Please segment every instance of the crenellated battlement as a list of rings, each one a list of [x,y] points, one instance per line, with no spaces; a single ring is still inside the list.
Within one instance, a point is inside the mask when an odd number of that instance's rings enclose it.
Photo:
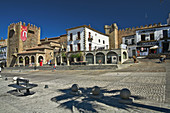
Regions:
[[[16,63],[12,61],[14,61],[15,60],[13,56],[26,50],[26,49],[34,47],[38,45],[39,43],[40,45],[40,26],[38,29],[38,27],[34,25],[29,23],[27,25],[25,22],[21,22],[21,21],[17,23],[11,23],[8,27],[8,42],[7,46],[10,48],[7,52],[7,66],[10,67],[8,66],[12,66]],[[21,25],[26,26],[27,26],[27,30],[26,33],[21,30]],[[26,37],[24,37],[25,39],[22,38],[23,34]]]
[[[152,24],[146,25],[145,26],[141,25],[140,27],[138,26],[137,25],[135,29],[135,27],[122,29],[119,29],[119,32],[123,32],[121,31],[125,32],[124,31],[128,32],[129,31],[140,30],[145,29],[154,28],[162,26],[162,24],[161,23],[155,24],[155,22],[152,26]],[[109,28],[108,24],[107,27]]]
[[[21,22],[21,21],[17,23],[12,23],[8,26],[11,28],[15,27],[16,26],[21,25],[29,27],[28,28],[28,29],[35,30],[40,30],[40,27],[38,27],[35,25],[29,23],[26,25],[26,23],[25,22]]]
[[[118,43],[119,46],[122,42],[122,37],[126,36],[133,35],[136,33],[136,30],[141,30],[146,29],[155,28],[163,26],[161,23],[155,24],[143,25],[130,28],[128,28],[118,29],[117,25],[116,24],[117,23],[112,24],[109,26],[110,25],[106,25],[104,26],[105,32],[106,34],[110,35],[110,40],[113,42],[109,44],[116,43]],[[118,36],[117,40],[119,41],[116,41],[116,37],[117,36],[113,36],[111,35],[116,33],[115,32],[118,32]],[[112,41],[111,39],[112,39],[115,38],[115,40]],[[117,31],[116,30],[117,28]]]

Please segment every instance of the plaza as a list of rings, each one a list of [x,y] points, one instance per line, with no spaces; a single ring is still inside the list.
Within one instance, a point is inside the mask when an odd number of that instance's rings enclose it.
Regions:
[[[168,60],[164,63],[159,63],[159,59],[139,59],[139,63],[133,63],[132,59],[130,59],[124,64],[118,65],[118,69],[96,70],[33,70],[12,71],[6,69],[2,71],[0,81],[0,102],[1,100],[0,109],[1,113],[11,112],[16,113],[55,113],[84,112],[117,113],[124,113],[128,112],[137,113],[149,113],[170,112],[170,96],[168,95],[170,90],[170,85],[168,80],[170,79],[169,72],[169,68],[170,60]],[[12,77],[22,77],[28,79],[33,83],[38,84],[38,87],[31,89],[36,94],[25,96],[17,96],[13,94],[14,88],[8,87],[9,84],[13,83]],[[131,98],[133,98],[133,103],[128,105],[129,104],[120,104],[118,101],[120,90],[124,88],[128,88],[131,92]],[[89,97],[89,94],[94,86],[100,86],[101,92],[104,96],[100,99],[94,99]],[[74,96],[69,94],[70,89],[73,84],[78,84],[83,95]],[[43,87],[48,84],[48,89]],[[8,80],[3,80],[8,77]]]

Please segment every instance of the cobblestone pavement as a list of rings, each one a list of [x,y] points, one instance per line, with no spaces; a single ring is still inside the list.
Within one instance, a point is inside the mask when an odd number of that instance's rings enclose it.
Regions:
[[[165,65],[166,69],[166,91],[165,89],[166,93],[165,95],[166,99],[165,97],[166,100],[165,101],[170,104],[170,63],[169,62]]]
[[[89,112],[112,113],[124,113],[128,112],[139,113],[149,113],[170,112],[170,107],[168,94],[169,88],[167,80],[167,75],[168,67],[170,62],[168,59],[166,63],[158,63],[158,59],[139,59],[140,63],[136,64],[123,64],[119,69],[115,70],[71,70],[63,71],[65,70],[55,71],[36,71],[12,73],[0,73],[4,77],[0,79],[0,113],[52,113]],[[7,86],[12,83],[13,83],[12,78],[15,76],[27,78],[31,81],[30,82],[38,84],[38,87],[32,89],[31,91],[35,91],[36,93],[32,95],[26,96],[16,96],[11,94],[13,88]],[[127,88],[131,91],[133,102],[131,105],[123,104],[118,103],[119,95],[121,88]],[[103,95],[105,95],[100,99],[96,99],[90,98],[90,93],[93,86],[99,86]],[[69,94],[70,88],[72,84],[78,84],[83,94],[78,96],[73,96]],[[49,85],[49,88],[45,89],[44,86]],[[8,79],[6,82],[4,79],[6,76]],[[124,65],[129,65],[128,67]]]

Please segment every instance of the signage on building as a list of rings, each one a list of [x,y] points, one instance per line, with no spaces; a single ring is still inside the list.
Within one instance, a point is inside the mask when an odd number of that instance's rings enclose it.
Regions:
[[[26,41],[27,37],[27,26],[25,26],[21,25],[21,39],[22,41]]]
[[[140,50],[140,52],[147,52],[147,48],[146,47],[142,47],[137,50]]]
[[[152,32],[156,31],[156,29],[145,29],[147,30],[143,30],[139,31],[139,33],[143,33]]]
[[[144,46],[152,45],[150,46],[154,45],[157,45],[159,43],[157,42],[138,42],[140,43],[137,43],[137,45]]]

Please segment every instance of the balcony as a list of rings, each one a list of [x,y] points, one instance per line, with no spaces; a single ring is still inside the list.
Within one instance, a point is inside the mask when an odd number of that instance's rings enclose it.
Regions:
[[[93,39],[93,37],[89,37],[88,40],[88,41],[92,41]]]

